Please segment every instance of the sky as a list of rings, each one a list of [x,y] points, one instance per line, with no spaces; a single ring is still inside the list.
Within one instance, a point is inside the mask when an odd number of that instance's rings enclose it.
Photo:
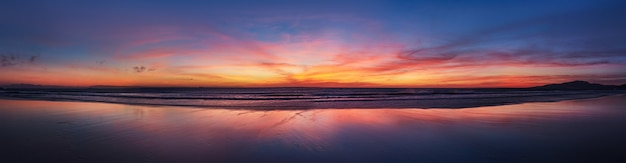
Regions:
[[[512,87],[523,87],[577,80],[583,80],[605,84],[626,84],[626,2],[597,0],[535,0],[513,1],[484,0],[468,1],[435,0],[431,1],[350,0],[280,0],[176,1],[140,0],[81,1],[59,0],[54,1],[4,0],[0,5],[0,85],[25,83],[30,84],[72,86],[92,86],[96,85],[127,86],[234,87]]]

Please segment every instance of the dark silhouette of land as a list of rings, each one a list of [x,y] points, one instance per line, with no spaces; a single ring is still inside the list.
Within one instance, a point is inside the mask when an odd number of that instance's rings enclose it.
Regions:
[[[626,84],[620,85],[607,85],[592,83],[585,81],[577,81],[555,84],[550,84],[542,86],[532,87],[528,89],[547,90],[611,90],[626,89]]]

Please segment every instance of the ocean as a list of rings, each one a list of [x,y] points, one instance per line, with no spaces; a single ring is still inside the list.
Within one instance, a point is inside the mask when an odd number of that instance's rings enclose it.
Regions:
[[[619,93],[625,91],[595,91],[591,90],[563,91],[547,91],[524,89],[462,89],[440,88],[76,88],[72,89],[66,88],[50,88],[48,89],[8,89],[0,90],[0,98],[52,100],[59,101],[78,101],[149,105],[185,106],[239,109],[309,109],[348,108],[462,108],[522,103],[527,102],[543,102],[596,97]]]

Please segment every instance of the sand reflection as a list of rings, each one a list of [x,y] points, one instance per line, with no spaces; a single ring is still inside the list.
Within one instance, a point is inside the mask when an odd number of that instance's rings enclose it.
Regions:
[[[595,136],[623,128],[625,96],[603,97],[605,98],[547,103],[535,103],[462,109],[395,109],[391,108],[369,109],[274,110],[261,111],[175,107],[140,106],[98,103],[1,100],[0,115],[3,130],[11,134],[4,136],[3,140],[14,148],[26,151],[32,147],[27,141],[36,139],[42,142],[34,147],[61,149],[66,152],[48,152],[33,150],[43,158],[52,157],[61,160],[99,160],[158,161],[257,160],[281,158],[287,160],[356,160],[389,159],[431,161],[446,159],[450,161],[464,161],[473,160],[475,156],[490,155],[494,152],[511,151],[496,156],[535,154],[531,149],[539,147],[561,148],[559,144],[553,146],[533,143],[556,140],[567,143]],[[614,126],[605,130],[601,128],[609,124]],[[441,156],[439,151],[455,157]],[[559,137],[564,133],[568,134],[569,138]],[[624,135],[622,131],[610,134]],[[576,132],[582,128],[586,132]]]

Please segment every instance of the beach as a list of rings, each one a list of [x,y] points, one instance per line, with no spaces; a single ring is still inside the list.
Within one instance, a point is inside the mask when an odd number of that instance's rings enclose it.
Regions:
[[[229,163],[234,162],[393,163],[410,162],[443,163],[576,162],[626,162],[626,0],[457,1],[435,0],[255,0],[162,1],[158,0],[96,1],[9,0],[0,2],[0,125],[0,163],[45,162],[102,162]]]
[[[337,162],[424,162],[581,162],[626,161],[626,139],[626,95],[612,95],[603,97],[553,102],[535,102],[507,105],[476,107],[459,109],[381,108],[306,109],[268,110],[118,104],[91,102],[29,100],[0,99],[0,143],[2,147],[0,162],[227,162],[320,162],[324,161]]]

